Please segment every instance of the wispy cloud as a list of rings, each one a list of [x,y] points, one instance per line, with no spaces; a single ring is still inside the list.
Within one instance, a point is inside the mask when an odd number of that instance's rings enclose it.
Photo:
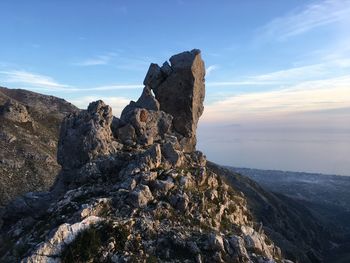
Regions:
[[[297,67],[290,68],[276,71],[264,74],[253,76],[249,78],[256,81],[277,81],[282,82],[288,80],[298,80],[306,78],[311,78],[325,73],[326,65],[321,63],[317,64],[315,64]]]
[[[43,75],[30,72],[21,70],[11,70],[9,71],[0,71],[0,73],[1,81],[5,83],[13,83],[17,84],[26,85],[30,87],[40,87],[50,89],[66,89],[71,87],[68,85],[62,84],[56,81],[52,78],[48,76]]]
[[[13,85],[17,88],[36,90],[56,91],[67,92],[96,91],[107,91],[127,89],[140,89],[143,87],[142,84],[114,84],[104,85],[87,88],[83,88],[71,85],[63,84],[53,79],[52,77],[23,70],[7,70],[5,71],[0,71],[0,82],[4,83],[8,85]]]
[[[211,73],[219,68],[219,66],[217,65],[212,65],[206,68],[206,76],[212,75],[211,74]]]
[[[259,32],[260,37],[268,39],[272,39],[285,40],[289,38],[312,30],[319,27],[335,23],[349,21],[350,5],[350,0],[324,0],[322,1],[315,1],[284,16],[278,17],[274,19],[260,29]]]
[[[333,62],[329,64],[323,63],[307,65],[303,66],[284,69],[256,75],[248,76],[240,80],[234,81],[208,82],[206,86],[211,87],[250,86],[258,86],[279,85],[283,85],[292,84],[304,80],[308,80],[316,78],[323,75],[327,75],[328,68]],[[344,63],[344,67],[348,65]]]
[[[206,85],[208,87],[225,87],[242,86],[253,86],[251,85],[260,86],[269,85],[280,84],[279,82],[265,81],[247,80],[244,80],[240,81],[225,81],[211,82],[207,82]]]
[[[294,112],[301,112],[319,110],[333,109],[350,107],[350,77],[348,75],[336,78],[323,79],[315,81],[306,81],[286,89],[270,91],[249,93],[232,96],[220,101],[218,101],[206,106],[204,120],[209,121],[227,121],[231,118],[243,119],[248,118],[256,119],[262,116],[266,118],[272,115]]]
[[[211,87],[225,87],[246,86],[250,86],[287,85],[291,85],[306,81],[316,80],[321,78],[325,78],[341,76],[343,72],[349,70],[350,66],[350,59],[348,55],[344,53],[337,52],[336,54],[329,54],[321,59],[320,63],[304,65],[296,67],[287,68],[260,74],[252,75],[241,78],[234,81],[227,81],[207,82],[206,86]]]
[[[108,64],[113,58],[117,56],[117,54],[112,52],[106,54],[97,56],[83,60],[79,62],[73,63],[74,65],[79,66],[89,66],[104,65]]]

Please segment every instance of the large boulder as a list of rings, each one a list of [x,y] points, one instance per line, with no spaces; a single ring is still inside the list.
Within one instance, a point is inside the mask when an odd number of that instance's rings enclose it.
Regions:
[[[178,134],[179,139],[184,151],[189,152],[195,151],[196,141],[196,130],[199,118],[202,115],[204,108],[203,104],[205,95],[205,66],[200,54],[200,50],[194,49],[195,50],[185,52],[172,56],[170,59],[171,67],[167,62],[161,67],[152,63],[145,78],[144,84],[152,89],[159,104],[161,110],[173,116],[173,125],[175,130]]]
[[[99,156],[114,153],[119,149],[120,145],[114,139],[111,129],[111,125],[113,118],[111,106],[105,105],[103,101],[100,100],[89,104],[88,109],[77,114],[72,114],[65,118],[62,124],[60,134],[60,138],[58,146],[58,151],[57,155],[58,163],[61,164],[63,169],[69,169],[80,168],[89,161],[98,157]]]

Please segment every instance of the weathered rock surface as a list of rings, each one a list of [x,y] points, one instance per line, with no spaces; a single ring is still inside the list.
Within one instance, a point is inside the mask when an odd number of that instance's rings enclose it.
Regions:
[[[151,65],[144,81],[144,85],[149,86],[154,92],[156,98],[160,105],[160,109],[173,116],[173,124],[176,131],[181,135],[180,142],[186,152],[190,152],[194,150],[196,145],[196,130],[198,121],[204,110],[203,103],[205,95],[205,85],[204,81],[205,73],[205,67],[199,50],[193,50],[189,52],[185,52],[175,55],[170,58],[171,66],[166,62],[161,68],[155,64]]]
[[[64,248],[72,242],[80,232],[81,232],[102,220],[100,217],[90,216],[79,222],[72,224],[72,225],[65,223],[59,226],[53,233],[51,237],[45,242],[38,245],[33,252],[31,256],[24,258],[21,262],[25,263],[46,262],[62,262],[59,258]]]
[[[195,151],[197,122],[203,111],[204,89],[204,64],[197,49],[174,56],[170,59],[171,65],[165,63],[161,68],[153,64],[145,79],[146,88],[137,102],[131,102],[123,111],[120,119],[112,116],[111,108],[100,101],[90,103],[88,109],[66,117],[61,129],[58,153],[58,160],[63,168],[51,192],[42,195],[48,198],[37,200],[38,205],[32,205],[37,195],[33,194],[25,199],[18,199],[10,205],[3,216],[0,244],[0,260],[7,262],[179,262],[245,262],[268,263],[284,261],[280,250],[254,220],[248,208],[245,196],[226,184],[219,175],[208,169],[203,152]],[[10,212],[15,206],[20,207],[21,214]],[[155,92],[155,98],[148,86]]]
[[[97,101],[90,104],[87,110],[76,113],[67,117],[62,124],[60,136],[60,140],[58,146],[58,151],[57,155],[58,163],[61,164],[63,169],[68,169],[79,168],[84,164],[93,159],[101,155],[106,155],[114,153],[118,150],[119,146],[117,142],[113,141],[113,137],[111,127],[113,117],[111,108],[102,101]]]

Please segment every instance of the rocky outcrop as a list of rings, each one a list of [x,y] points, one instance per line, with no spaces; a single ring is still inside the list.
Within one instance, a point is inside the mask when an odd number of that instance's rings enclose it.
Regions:
[[[106,178],[102,179],[101,172],[89,171],[101,179],[98,183],[91,180],[67,192],[57,200],[53,201],[45,213],[33,218],[27,215],[9,226],[6,238],[16,240],[16,245],[3,244],[2,260],[29,262],[71,262],[70,254],[74,254],[74,259],[79,262],[127,262],[135,259],[139,262],[149,261],[174,262],[283,262],[280,251],[252,219],[244,196],[226,185],[218,175],[206,170],[205,160],[201,153],[184,154],[186,161],[192,166],[162,168],[160,147],[154,146],[137,157],[130,159],[120,166],[120,171],[116,174],[112,174],[115,167],[104,165],[104,174],[111,174]]]
[[[16,202],[9,206],[3,218],[2,232],[4,237],[0,244],[0,260],[19,262],[203,262],[251,262],[262,263],[285,262],[279,249],[252,218],[244,195],[222,181],[219,175],[207,169],[205,154],[195,150],[196,128],[198,120],[203,111],[204,87],[204,64],[197,49],[174,56],[170,59],[171,65],[166,63],[160,68],[153,64],[145,79],[146,85],[139,100],[130,103],[118,118],[112,116],[111,108],[100,101],[90,103],[88,109],[66,117],[61,128],[58,159],[63,168],[53,189],[47,196],[51,198],[40,206],[31,206],[34,196],[17,203],[23,212],[19,215],[10,213]]]
[[[102,101],[97,101],[90,104],[87,110],[76,113],[69,116],[63,121],[60,134],[60,138],[58,148],[57,158],[63,169],[68,169],[79,168],[84,164],[91,160],[96,158],[101,155],[107,155],[116,152],[120,145],[115,140],[114,142],[111,127],[113,117],[111,108]]]
[[[160,109],[173,116],[173,124],[175,129],[178,134],[179,140],[183,148],[186,152],[190,152],[194,150],[196,145],[196,130],[198,121],[204,110],[203,103],[205,95],[205,85],[204,81],[205,73],[205,67],[199,50],[193,50],[189,52],[185,52],[175,55],[170,58],[171,66],[167,62],[161,67],[152,63],[144,80],[144,85],[149,86],[153,91],[160,105]]]

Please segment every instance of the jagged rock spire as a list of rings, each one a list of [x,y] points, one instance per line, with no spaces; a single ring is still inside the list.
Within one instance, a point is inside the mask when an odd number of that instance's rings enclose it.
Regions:
[[[204,108],[203,104],[205,95],[205,66],[200,54],[200,50],[195,49],[193,50],[180,53],[170,58],[171,67],[166,61],[161,68],[156,64],[151,64],[144,81],[144,85],[149,86],[153,91],[157,100],[160,104],[160,109],[165,112],[173,116],[173,123],[174,129],[183,137],[179,139],[184,151],[189,152],[195,150],[196,142],[196,131],[199,118],[202,115]]]

